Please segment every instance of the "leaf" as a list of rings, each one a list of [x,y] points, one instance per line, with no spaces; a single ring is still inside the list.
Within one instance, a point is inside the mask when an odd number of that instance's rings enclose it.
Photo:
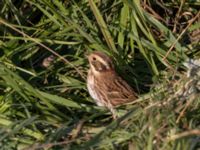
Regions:
[[[93,0],[89,0],[89,3],[94,15],[95,15],[95,17],[100,28],[102,32],[108,46],[113,52],[117,53],[117,50],[115,46],[114,41],[105,22],[102,16],[101,15],[101,14]]]
[[[81,106],[77,103],[71,100],[63,98],[64,97],[60,97],[56,95],[51,94],[37,90],[37,92],[43,96],[43,97],[47,99],[51,102],[57,104],[68,107],[81,108]]]

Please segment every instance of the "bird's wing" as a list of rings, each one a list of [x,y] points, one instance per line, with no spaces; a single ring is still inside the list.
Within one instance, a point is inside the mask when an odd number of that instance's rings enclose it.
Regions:
[[[107,97],[111,104],[115,106],[126,103],[133,101],[137,98],[137,96],[133,89],[129,86],[127,82],[120,77],[118,76],[114,81],[113,79],[113,84],[108,85],[107,96]]]

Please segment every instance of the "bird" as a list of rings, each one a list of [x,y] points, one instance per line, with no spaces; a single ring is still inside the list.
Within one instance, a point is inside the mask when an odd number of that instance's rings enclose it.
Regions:
[[[112,60],[108,55],[103,52],[99,51],[95,51],[86,56],[88,57],[89,67],[87,77],[87,88],[91,97],[92,97],[98,106],[102,106],[108,108],[111,112],[113,116],[114,119],[118,118],[115,110],[115,107],[131,102],[137,99],[138,96],[131,86],[121,77],[118,74],[115,69],[114,64]]]

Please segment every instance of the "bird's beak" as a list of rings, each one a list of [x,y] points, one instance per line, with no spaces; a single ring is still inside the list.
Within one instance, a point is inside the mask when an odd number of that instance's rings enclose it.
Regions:
[[[88,59],[89,57],[89,52],[87,52],[89,51],[85,52],[84,56],[86,56],[84,57]]]

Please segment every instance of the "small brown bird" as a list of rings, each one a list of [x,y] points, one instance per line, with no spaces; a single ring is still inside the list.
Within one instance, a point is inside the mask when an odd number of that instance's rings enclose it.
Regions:
[[[106,107],[112,112],[113,116],[113,118],[116,118],[116,113],[115,115],[114,107],[133,101],[137,98],[136,94],[133,89],[129,86],[127,82],[120,77],[116,72],[111,58],[104,53],[102,52],[96,51],[92,53],[88,56],[88,57],[90,68],[88,72],[87,79],[87,86],[89,93],[91,96],[96,102],[98,106],[102,106]]]

